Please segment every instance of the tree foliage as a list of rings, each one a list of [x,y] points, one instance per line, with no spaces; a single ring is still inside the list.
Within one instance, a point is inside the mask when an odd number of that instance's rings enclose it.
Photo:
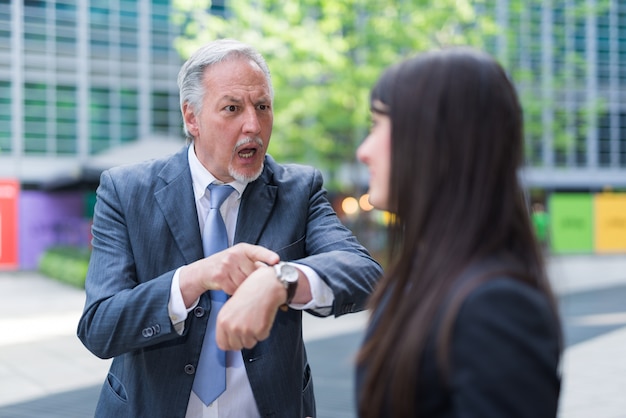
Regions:
[[[175,45],[184,58],[203,43],[220,38],[234,38],[253,45],[265,56],[271,69],[275,93],[275,122],[270,152],[282,161],[308,162],[324,170],[330,187],[335,189],[341,186],[337,168],[354,161],[355,149],[367,133],[369,90],[385,67],[406,57],[434,47],[463,44],[485,49],[493,54],[509,72],[517,85],[524,108],[527,154],[529,163],[537,166],[572,162],[576,155],[580,155],[602,106],[601,98],[585,97],[585,84],[588,80],[586,46],[580,43],[590,16],[603,16],[609,13],[608,0],[581,1],[571,0],[386,0],[228,0],[226,10],[216,14],[208,0],[175,0],[175,21],[184,31]]]
[[[476,5],[482,1],[457,0],[231,0],[222,14],[210,11],[211,2],[204,0],[187,1],[179,0],[174,2],[177,12],[175,22],[183,28],[183,35],[177,40],[176,47],[185,58],[200,45],[218,38],[234,38],[252,45],[264,55],[270,68],[275,92],[275,121],[270,153],[283,161],[307,162],[325,170],[330,187],[339,188],[337,169],[341,164],[353,162],[355,149],[368,132],[368,97],[370,89],[384,68],[400,59],[437,46],[460,44],[482,46],[487,38],[496,34],[496,27],[492,16],[476,14]]]

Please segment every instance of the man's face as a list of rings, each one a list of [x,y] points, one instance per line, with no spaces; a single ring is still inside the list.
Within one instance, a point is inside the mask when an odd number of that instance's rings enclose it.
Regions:
[[[205,93],[201,111],[196,114],[190,105],[184,104],[183,113],[189,132],[193,136],[196,155],[205,168],[221,181],[228,182],[235,180],[249,182],[257,178],[262,172],[264,158],[271,135],[273,120],[272,100],[269,87],[264,74],[257,64],[247,58],[241,57],[234,57],[206,68],[203,81]]]

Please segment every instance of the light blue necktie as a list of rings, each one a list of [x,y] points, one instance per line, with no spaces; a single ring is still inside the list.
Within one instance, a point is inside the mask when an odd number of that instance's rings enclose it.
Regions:
[[[209,405],[223,393],[226,387],[226,353],[217,346],[215,337],[216,319],[217,315],[227,298],[227,294],[221,291],[210,291],[211,303],[211,308],[196,374],[193,385],[193,390],[205,405]],[[208,186],[210,193],[210,209],[205,222],[202,239],[205,257],[228,248],[228,238],[225,224],[220,213],[220,208],[224,201],[234,190],[231,186],[212,184]]]

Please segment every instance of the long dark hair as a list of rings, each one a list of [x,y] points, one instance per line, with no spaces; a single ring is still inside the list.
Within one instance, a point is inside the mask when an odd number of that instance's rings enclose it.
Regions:
[[[513,277],[545,293],[556,307],[547,279],[540,250],[533,235],[526,200],[518,178],[518,170],[523,162],[522,110],[514,87],[500,65],[487,54],[469,48],[457,47],[422,54],[391,67],[385,71],[372,91],[372,103],[382,101],[391,119],[391,166],[389,204],[394,216],[389,228],[389,251],[390,265],[369,302],[377,324],[359,353],[357,361],[367,370],[358,402],[360,417],[379,417],[385,411],[393,417],[417,416],[415,399],[420,363],[433,322],[462,272],[475,261],[503,252],[515,257],[523,269]],[[448,353],[448,340],[439,338],[437,353]],[[443,323],[442,336],[450,332],[453,319]],[[445,370],[447,365],[441,364],[439,370]],[[378,310],[382,303],[387,308]]]

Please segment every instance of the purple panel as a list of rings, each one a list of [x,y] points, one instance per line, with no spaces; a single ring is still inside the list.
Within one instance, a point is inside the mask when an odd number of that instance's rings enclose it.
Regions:
[[[49,193],[40,191],[27,191],[21,191],[19,205],[19,227],[20,269],[36,269],[39,258],[45,250],[51,246],[59,245],[88,246],[90,242],[90,220],[83,218],[84,204],[84,192]]]

